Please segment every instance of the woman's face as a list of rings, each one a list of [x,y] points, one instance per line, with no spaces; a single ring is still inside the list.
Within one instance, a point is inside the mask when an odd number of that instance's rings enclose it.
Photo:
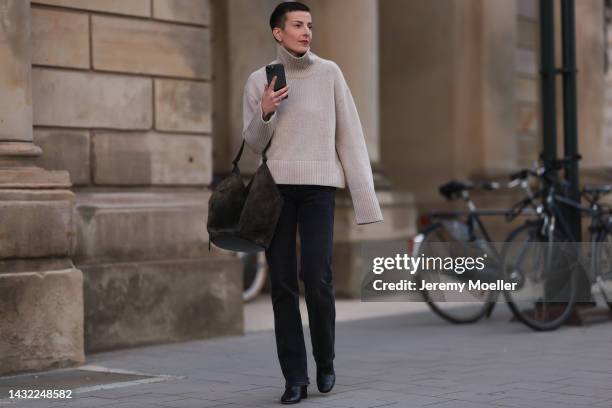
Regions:
[[[308,51],[312,38],[312,19],[310,13],[305,11],[294,11],[286,13],[285,29],[277,28],[274,29],[274,34],[277,40],[281,42],[282,45],[296,56],[301,55]]]

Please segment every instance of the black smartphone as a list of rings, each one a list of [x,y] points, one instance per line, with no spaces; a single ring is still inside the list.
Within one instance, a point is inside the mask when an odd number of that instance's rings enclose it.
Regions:
[[[282,88],[286,87],[286,81],[284,68],[283,64],[277,64],[266,65],[266,72],[267,80],[268,84],[270,84],[274,76],[278,76],[275,84],[274,91],[277,91]],[[285,97],[288,98],[288,95]]]

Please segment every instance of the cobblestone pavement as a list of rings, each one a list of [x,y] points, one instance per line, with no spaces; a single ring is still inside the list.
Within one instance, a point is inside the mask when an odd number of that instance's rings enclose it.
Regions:
[[[517,323],[511,323],[503,304],[490,320],[468,326],[451,326],[427,311],[337,323],[336,360],[337,384],[331,393],[323,395],[317,391],[312,356],[309,361],[311,381],[308,398],[300,403],[299,407],[378,407],[489,408],[494,407],[555,408],[612,407],[612,331],[609,323],[585,327],[564,327],[555,332],[536,333]],[[58,400],[9,404],[5,399],[0,405],[26,407],[159,407],[278,407],[283,382],[277,360],[273,331],[250,332],[246,336],[131,349],[88,355],[88,365],[171,377],[163,381],[78,393],[69,403]]]

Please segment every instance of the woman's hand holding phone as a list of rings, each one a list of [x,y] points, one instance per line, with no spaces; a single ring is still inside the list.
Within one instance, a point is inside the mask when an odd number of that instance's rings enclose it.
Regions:
[[[274,87],[278,76],[274,76],[270,84],[266,84],[264,90],[261,101],[262,111],[262,118],[267,121],[271,115],[275,112],[277,108],[280,104],[282,100],[286,98],[288,94],[288,86],[283,87],[277,91],[274,91]]]

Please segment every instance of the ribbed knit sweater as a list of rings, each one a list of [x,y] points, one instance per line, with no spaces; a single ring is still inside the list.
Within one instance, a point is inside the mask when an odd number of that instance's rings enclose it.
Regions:
[[[281,102],[274,114],[265,121],[262,117],[261,99],[267,82],[265,66],[253,72],[245,84],[243,100],[243,136],[248,146],[260,155],[271,138],[271,145],[266,153],[268,166],[276,184],[300,184],[333,186],[344,189],[348,183],[357,225],[384,221],[374,187],[371,166],[359,116],[352,95],[341,70],[335,62],[317,56],[309,49],[302,57],[295,57],[281,45],[277,44],[277,59],[269,63],[283,63],[288,87],[288,97]]]

